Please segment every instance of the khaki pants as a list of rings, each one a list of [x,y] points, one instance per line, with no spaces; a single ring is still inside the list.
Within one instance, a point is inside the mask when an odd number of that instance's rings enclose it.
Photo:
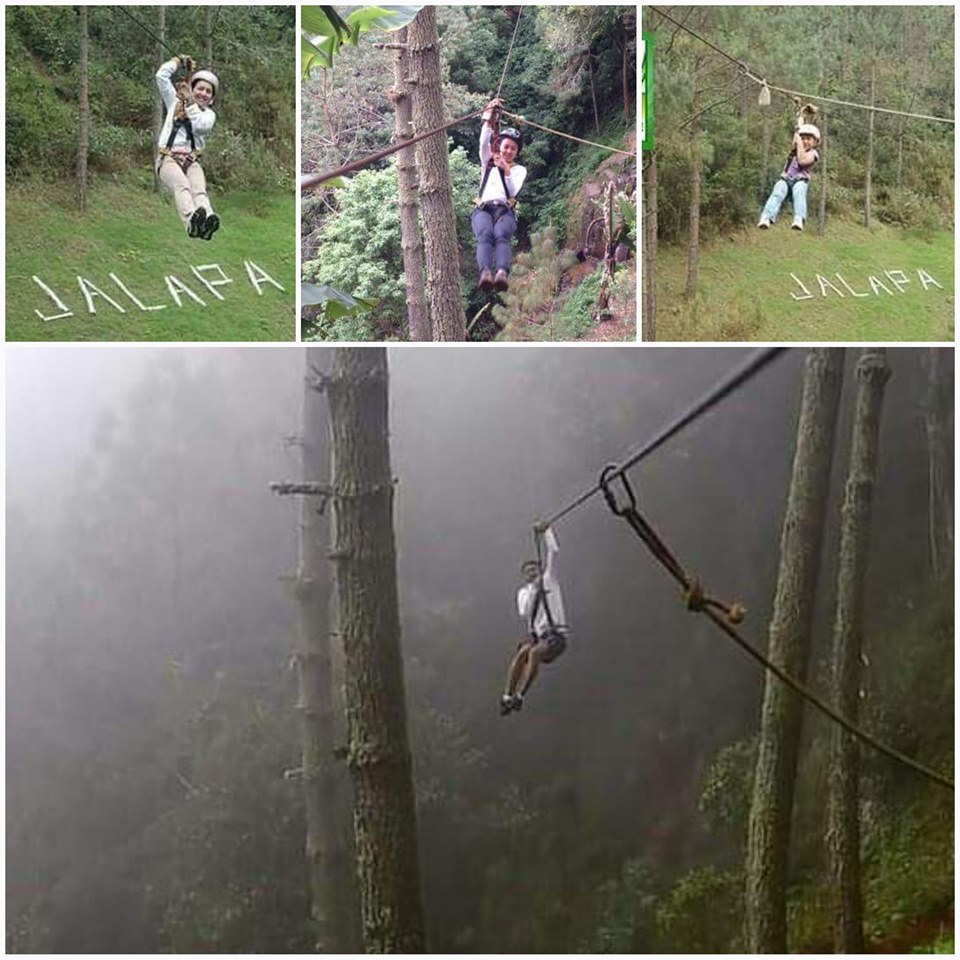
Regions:
[[[212,211],[206,187],[205,177],[201,164],[197,161],[192,162],[185,173],[174,159],[168,156],[163,156],[158,169],[159,179],[165,188],[172,193],[178,213],[184,225],[188,225],[195,209],[203,207],[209,217]]]

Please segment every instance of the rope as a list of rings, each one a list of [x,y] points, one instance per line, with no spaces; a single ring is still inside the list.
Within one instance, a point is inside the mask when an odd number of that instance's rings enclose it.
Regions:
[[[149,28],[142,24],[125,6],[119,6],[118,9],[132,20],[142,30],[146,33],[173,56],[178,56],[172,51],[174,50],[163,41]]]
[[[513,47],[517,34],[522,13],[523,7],[520,6],[513,34],[503,68],[495,99],[499,99]]]
[[[442,126],[418,135],[387,148],[335,169],[316,174],[307,175],[300,178],[300,190],[307,190],[329,180],[352,172],[395,153],[429,137],[436,135],[450,128],[473,118],[480,114],[483,110],[478,110],[460,117]]]
[[[705,395],[663,428],[621,464],[609,468],[608,481],[619,477],[665,443],[684,428],[697,419],[760,371],[784,352],[785,347],[758,349],[738,368],[718,383]],[[600,482],[585,491],[542,524],[550,527],[603,489]]]
[[[928,779],[950,790],[955,790],[954,783],[946,777],[878,739],[842,715],[810,689],[772,662],[747,641],[733,625],[742,621],[745,611],[741,604],[728,604],[705,595],[698,581],[688,576],[680,564],[637,509],[636,496],[623,472],[616,474],[615,467],[607,467],[601,474],[599,485],[612,512],[626,520],[655,557],[683,588],[688,609],[692,612],[704,614],[750,656],[783,683],[857,739]],[[626,503],[621,506],[610,486],[610,481],[615,475],[619,478],[626,496]]]
[[[947,123],[955,123],[954,119],[914,113],[896,110],[788,90],[769,83],[753,74],[742,60],[737,59],[695,32],[659,8],[650,6],[650,9],[673,23],[741,69],[746,76],[761,86],[765,84],[770,88],[791,97],[797,96],[803,99],[809,99],[853,107],[870,111]]]
[[[502,111],[502,115],[513,118],[522,124],[524,123],[528,125],[544,131],[576,142],[593,146],[615,153],[623,154],[627,156],[636,157],[636,152],[632,152],[610,147],[602,144],[587,140],[547,127],[543,126],[531,121],[520,115]]]

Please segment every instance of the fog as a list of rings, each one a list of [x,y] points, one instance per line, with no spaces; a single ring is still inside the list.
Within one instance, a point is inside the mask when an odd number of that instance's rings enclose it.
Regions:
[[[7,947],[54,952],[304,950],[307,939],[300,786],[283,775],[300,761],[292,656],[298,607],[286,580],[296,561],[298,503],[270,493],[269,481],[301,479],[298,441],[306,358],[301,350],[249,348],[12,348],[7,351]],[[689,614],[674,583],[597,495],[557,523],[558,566],[572,636],[565,656],[543,669],[521,713],[501,718],[497,707],[508,663],[526,627],[514,608],[521,563],[533,554],[531,524],[563,507],[745,358],[740,349],[390,349],[391,459],[401,616],[428,925],[434,950],[517,952],[597,946],[565,911],[637,861],[664,883],[699,862],[732,863],[739,844],[705,828],[700,808],[705,776],[722,748],[754,735],[763,678],[758,667],[702,618]],[[763,648],[773,597],[802,380],[804,350],[789,351],[629,474],[645,517],[710,593],[746,604],[745,635]],[[890,349],[863,642],[875,671],[894,671],[897,632],[930,605],[925,350]],[[811,682],[822,689],[836,572],[837,520],[849,449],[856,351],[849,351],[822,573]]]

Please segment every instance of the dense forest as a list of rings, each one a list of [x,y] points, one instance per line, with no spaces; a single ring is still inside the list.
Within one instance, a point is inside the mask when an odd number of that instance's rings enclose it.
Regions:
[[[823,7],[785,6],[745,7],[645,6],[642,15],[644,33],[653,43],[654,150],[644,154],[644,340],[952,340],[954,149],[954,7]],[[769,230],[758,229],[769,196],[789,162],[794,131],[806,120],[818,132],[817,159],[809,168],[806,223],[791,230],[792,191]],[[918,282],[917,270],[925,270],[938,284]]]
[[[208,340],[293,339],[295,332],[292,225],[295,219],[294,173],[296,150],[296,14],[292,6],[6,6],[5,10],[6,323],[8,340],[181,339]],[[209,195],[223,225],[211,246],[186,239],[170,198],[161,190],[156,171],[157,141],[166,117],[155,76],[160,66],[174,57],[189,57],[220,80],[213,103],[217,121],[200,152]],[[190,265],[218,263],[233,286],[215,296],[191,273]],[[274,285],[263,298],[245,281],[244,261],[253,261],[284,287],[284,297]],[[178,296],[167,293],[166,276],[179,280]],[[56,302],[32,277],[38,278],[66,306],[55,310]],[[108,275],[117,275],[132,297]],[[187,73],[179,69],[173,79],[183,81]],[[84,292],[94,305],[84,310]]]
[[[396,26],[379,10],[344,10],[351,40],[323,55],[306,43],[302,103],[303,181],[313,184],[317,173],[362,164],[342,178],[323,182],[303,192],[301,238],[306,305],[304,333],[307,340],[459,339],[486,340],[635,339],[636,7],[445,7],[397,7]],[[518,127],[524,139],[518,161],[528,170],[516,210],[515,262],[508,290],[492,297],[478,288],[471,215],[482,175],[478,150],[482,108],[498,93],[505,103],[500,128]],[[434,136],[368,165],[363,159],[461,116],[467,119]],[[304,8],[304,34],[316,40],[335,29],[325,18],[335,8]],[[439,61],[433,65],[419,52],[438,49]]]
[[[763,367],[628,472],[645,519],[709,593],[744,604],[743,636],[776,659],[789,633],[803,653],[794,674],[904,760],[836,735],[836,724],[780,686],[686,601],[630,528],[595,494],[553,523],[570,630],[569,650],[541,672],[520,713],[498,715],[504,672],[525,629],[514,607],[521,562],[532,556],[531,526],[596,482],[603,464],[623,460],[752,356],[741,350],[407,350],[403,348],[18,350],[7,352],[7,950],[15,953],[293,952],[403,949],[407,952],[755,952],[784,937],[790,951],[842,951],[858,931],[869,949],[952,951],[954,793],[906,764],[915,761],[953,780],[953,358],[951,350],[798,350],[766,355]],[[756,869],[766,855],[757,827],[778,791],[767,787],[769,753],[790,741],[794,754],[773,876]],[[838,769],[853,786],[859,843],[838,862],[860,868],[859,892],[840,906],[834,876]],[[806,627],[786,630],[801,581]],[[782,707],[789,734],[769,715]]]

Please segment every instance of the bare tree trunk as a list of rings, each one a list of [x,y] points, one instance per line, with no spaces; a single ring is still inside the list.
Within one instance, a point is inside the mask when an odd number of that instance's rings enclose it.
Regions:
[[[344,682],[348,731],[348,761],[354,784],[357,867],[365,951],[372,953],[423,953],[425,938],[420,889],[415,802],[407,731],[392,509],[393,494],[388,435],[388,388],[387,355],[383,347],[336,349],[332,377],[327,383],[332,429],[334,537],[333,546],[340,629],[345,657]]]
[[[587,62],[589,73],[592,99],[593,111],[595,123],[595,132],[599,138],[600,132],[599,117],[596,98],[593,64],[593,56],[592,51],[588,50],[587,57]]]
[[[778,582],[769,632],[768,657],[783,670],[802,682],[805,678],[829,486],[835,434],[843,376],[844,349],[817,349],[808,353],[790,489],[782,528]],[[749,821],[746,863],[745,942],[747,953],[787,953],[786,884],[792,809],[802,717],[802,700],[778,680],[768,675],[765,680],[755,775]]]
[[[647,342],[656,341],[656,277],[657,255],[657,155],[655,150],[650,152],[648,163],[643,180],[644,191],[643,226],[643,252],[644,258],[643,273],[642,341]]]
[[[828,160],[828,154],[826,148],[828,133],[828,114],[824,111],[821,116],[821,138],[820,148],[823,158],[820,183],[820,192],[818,216],[818,233],[821,237],[825,232],[826,217],[826,209],[828,186],[827,166]]]
[[[446,136],[434,136],[421,141],[416,145],[416,153],[427,268],[427,295],[431,312],[433,341],[465,341],[466,320],[461,295],[458,246]],[[441,126],[447,120],[444,113],[435,7],[425,5],[407,28],[414,127],[421,132]]]
[[[417,193],[417,183],[414,147],[398,151],[397,163],[401,237],[408,320],[408,333],[410,341],[428,341],[432,339],[430,321],[425,298],[423,246],[420,230]],[[396,36],[396,44],[401,45],[394,53],[394,85],[391,98],[394,102],[396,115],[395,135],[398,141],[412,137],[412,109],[409,84],[410,68],[408,53],[403,47],[407,41],[407,29],[403,28]]]
[[[628,81],[629,75],[629,59],[628,52],[630,47],[631,19],[633,23],[635,32],[635,18],[628,14],[624,14],[621,21],[622,27],[621,41],[622,47],[622,64],[621,68],[622,80],[622,92],[624,108],[624,122],[629,124],[631,95],[630,85]]]
[[[762,107],[762,114],[761,170],[760,183],[760,204],[764,203],[769,191],[768,178],[770,162],[770,143],[771,139],[770,122],[771,107]]]
[[[214,8],[210,5],[205,6],[205,29],[204,33],[205,39],[205,59],[204,66],[208,67],[212,66],[213,60],[213,22]]]
[[[868,116],[868,128],[865,186],[865,226],[869,229],[872,225],[872,214],[871,210],[872,198],[872,171],[874,159],[874,142],[875,112],[871,109]],[[872,56],[870,66],[870,89],[869,100],[870,106],[875,106],[876,58]]]
[[[699,238],[702,161],[700,142],[700,120],[699,116],[701,93],[697,82],[696,69],[699,62],[695,60],[694,65],[692,112],[694,116],[690,126],[691,146],[691,162],[690,183],[691,195],[689,211],[689,234],[688,257],[685,297],[690,298],[695,297],[697,290],[699,266]]]
[[[326,511],[321,513],[322,501],[315,496],[302,496],[298,537],[299,555],[294,587],[300,603],[298,669],[302,748],[302,773],[307,831],[306,851],[311,893],[311,918],[314,924],[317,953],[348,953],[359,948],[359,913],[351,863],[352,849],[341,813],[348,805],[348,791],[343,769],[335,760],[338,720],[342,714],[331,654],[331,586],[327,561]],[[331,349],[306,349],[306,373],[302,420],[303,482],[328,485],[331,471],[329,420],[323,399],[311,375],[311,367],[329,374]]]
[[[76,166],[77,196],[78,209],[81,213],[85,213],[87,202],[88,162],[90,127],[89,81],[89,38],[88,11],[86,6],[78,6],[80,43],[79,47],[80,71],[78,98],[78,148]]]
[[[932,574],[936,580],[945,581],[952,578],[954,557],[953,481],[951,473],[952,455],[950,440],[953,434],[953,391],[947,368],[949,361],[948,351],[932,347],[928,352],[928,385],[925,414],[928,463],[928,547]]]
[[[165,41],[166,7],[161,5],[157,9],[157,63],[163,62],[165,57],[165,50],[164,45]],[[155,89],[154,110],[154,138],[153,149],[156,156],[156,145],[164,120],[164,107],[162,99]],[[158,173],[157,163],[153,162],[153,176],[154,192],[160,193],[162,188]]]
[[[835,621],[833,635],[833,702],[837,710],[856,724],[858,718],[863,600],[868,560],[872,502],[879,457],[879,438],[884,389],[890,373],[883,347],[863,350],[856,369],[858,385],[848,476],[843,503]],[[865,951],[860,873],[859,788],[859,757],[856,739],[837,724],[830,732],[830,762],[827,842],[834,911],[834,952],[861,954]]]

